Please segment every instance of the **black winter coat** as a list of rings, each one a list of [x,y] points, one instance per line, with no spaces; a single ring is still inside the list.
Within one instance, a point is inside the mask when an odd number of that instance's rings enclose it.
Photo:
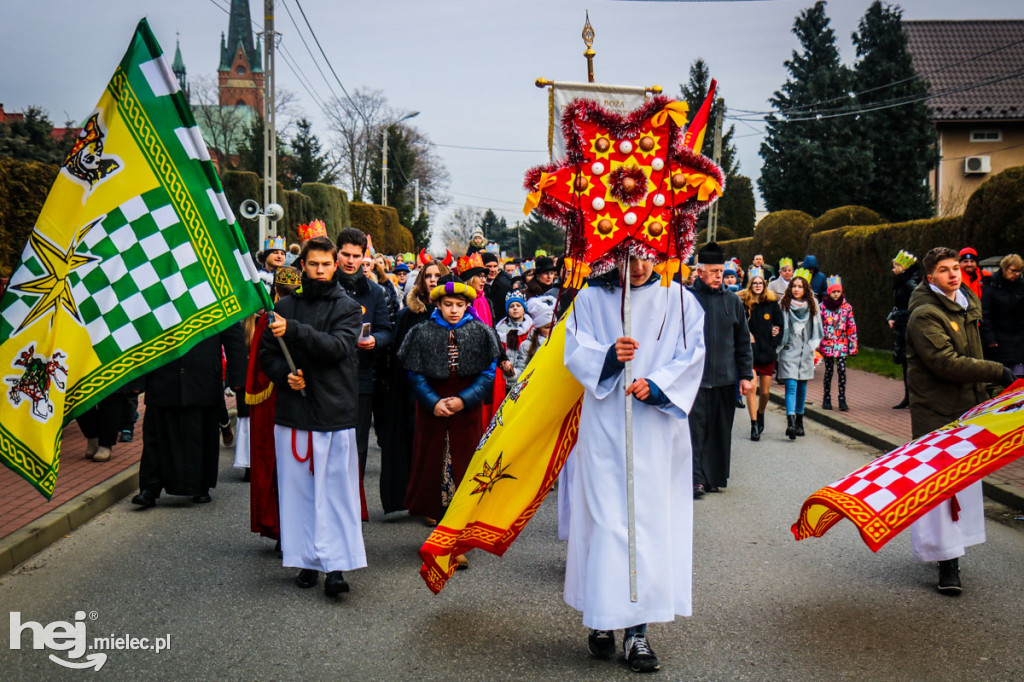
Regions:
[[[505,311],[505,298],[512,289],[512,282],[510,277],[504,272],[499,272],[496,278],[485,285],[485,294],[491,306],[492,312],[492,317],[495,324],[506,316]]]
[[[776,360],[778,349],[782,339],[783,321],[783,315],[778,303],[774,301],[764,300],[752,306],[748,320],[749,333],[755,338],[752,345],[753,363],[757,365],[773,364]],[[773,336],[772,331],[773,326],[778,328],[778,334]]]
[[[734,385],[738,379],[752,379],[752,351],[744,306],[737,295],[722,288],[712,290],[699,278],[695,281],[692,291],[704,310],[704,337],[706,349],[704,370],[701,382],[701,388],[711,388]]]
[[[277,387],[276,424],[302,430],[330,432],[356,427],[359,379],[356,345],[360,333],[362,316],[360,305],[344,293],[340,287],[332,286],[316,297],[303,292],[282,298],[274,308],[288,323],[283,337],[297,368],[302,370],[306,384],[306,397],[288,387],[287,376],[290,371],[277,338],[267,328],[260,343],[259,350],[263,370]]]
[[[997,361],[1011,368],[1015,365],[1024,362],[1024,279],[1019,278],[1014,282],[1007,281],[1000,272],[985,280],[982,296],[982,306],[983,316],[980,329],[981,333],[985,359]],[[989,347],[996,343],[998,347]]]
[[[909,305],[911,296],[920,282],[919,263],[914,263],[911,267],[899,274],[893,276],[892,288],[894,307],[886,319],[893,322],[893,361],[897,364],[902,364],[906,362],[906,330],[909,317]]]
[[[146,406],[187,407],[202,407],[221,408],[224,403],[224,366],[221,361],[226,357],[226,385],[230,387],[245,386],[248,358],[241,324],[235,324],[223,331],[198,343],[183,356],[160,367],[144,376],[142,387],[146,394]]]
[[[349,287],[344,280],[338,278],[343,291],[366,310],[362,317],[362,322],[371,324],[370,334],[375,337],[375,347],[371,350],[356,349],[359,360],[359,393],[363,395],[372,394],[374,390],[374,357],[376,352],[387,352],[385,349],[391,344],[393,337],[392,326],[388,316],[386,296],[383,287],[364,277],[360,277]]]

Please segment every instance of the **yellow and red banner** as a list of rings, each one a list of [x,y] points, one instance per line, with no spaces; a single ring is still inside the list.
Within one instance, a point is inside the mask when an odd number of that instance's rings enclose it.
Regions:
[[[433,593],[439,592],[456,569],[455,557],[473,548],[479,548],[500,556],[506,551],[532,517],[551,488],[576,442],[584,389],[563,365],[565,334],[563,318],[526,368],[521,378],[498,408],[443,518],[419,551],[422,559],[421,575]]]
[[[946,426],[914,440],[811,495],[803,504],[798,521],[791,528],[796,540],[821,536],[842,519],[847,518],[855,525],[869,548],[876,551],[926,513],[961,490],[1024,455],[1024,380],[1017,382],[999,396],[977,406]]]

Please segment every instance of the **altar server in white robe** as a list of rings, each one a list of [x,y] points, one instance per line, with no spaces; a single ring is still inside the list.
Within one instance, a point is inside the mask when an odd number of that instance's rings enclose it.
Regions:
[[[361,526],[358,456],[355,434],[358,392],[358,365],[356,346],[362,323],[362,307],[344,293],[334,278],[338,250],[327,237],[315,237],[306,242],[299,257],[303,268],[301,290],[279,300],[275,307],[276,319],[268,325],[260,344],[262,369],[278,388],[274,427],[283,565],[301,569],[296,577],[297,586],[308,589],[318,583],[318,572],[325,572],[324,593],[332,597],[350,590],[342,572],[367,566]],[[278,340],[284,338],[297,370],[291,371]]]
[[[566,316],[567,329],[564,360],[567,368],[585,388],[573,479],[571,529],[569,535],[564,597],[569,605],[583,612],[583,624],[591,630],[587,644],[595,657],[611,658],[616,650],[614,629],[626,629],[622,651],[634,672],[658,670],[659,663],[646,638],[646,623],[667,622],[691,614],[692,542],[692,460],[687,416],[699,388],[704,361],[703,310],[693,296],[674,282],[663,288],[651,262],[631,257],[629,269],[632,317],[631,339],[623,336],[622,318],[623,293],[616,271],[595,279],[576,297],[575,312]],[[638,602],[630,602],[628,559],[625,445],[625,402],[633,399],[633,436]],[[624,361],[632,359],[633,384],[624,386]]]

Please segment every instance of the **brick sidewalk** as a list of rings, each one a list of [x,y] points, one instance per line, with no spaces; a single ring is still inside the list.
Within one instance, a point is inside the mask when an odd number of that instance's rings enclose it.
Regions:
[[[135,439],[129,443],[118,443],[113,447],[111,459],[107,462],[95,462],[84,458],[86,440],[75,422],[64,428],[59,470],[55,492],[52,499],[48,501],[18,474],[5,466],[0,465],[0,538],[6,537],[84,492],[129,468],[141,459],[142,441],[141,416],[135,427]],[[140,396],[139,415],[144,412],[144,402]]]
[[[911,440],[910,410],[891,409],[903,399],[903,382],[864,371],[847,369],[847,400],[850,412],[839,412],[838,407],[837,379],[833,378],[832,394],[833,410],[830,415],[858,426],[866,427],[891,437],[902,444]],[[1020,489],[1024,498],[1024,457],[1014,462],[993,473],[989,478]],[[823,364],[816,368],[814,380],[808,382],[807,394],[810,407],[820,409],[823,392]],[[773,381],[772,391],[784,396],[784,388]],[[742,417],[737,410],[737,420]]]

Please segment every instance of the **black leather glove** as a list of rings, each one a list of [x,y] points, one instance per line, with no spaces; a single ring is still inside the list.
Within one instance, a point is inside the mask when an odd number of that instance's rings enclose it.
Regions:
[[[1008,368],[1004,366],[1003,369],[1003,374],[1001,382],[1002,386],[1009,386],[1016,381],[1016,377],[1012,371]]]

